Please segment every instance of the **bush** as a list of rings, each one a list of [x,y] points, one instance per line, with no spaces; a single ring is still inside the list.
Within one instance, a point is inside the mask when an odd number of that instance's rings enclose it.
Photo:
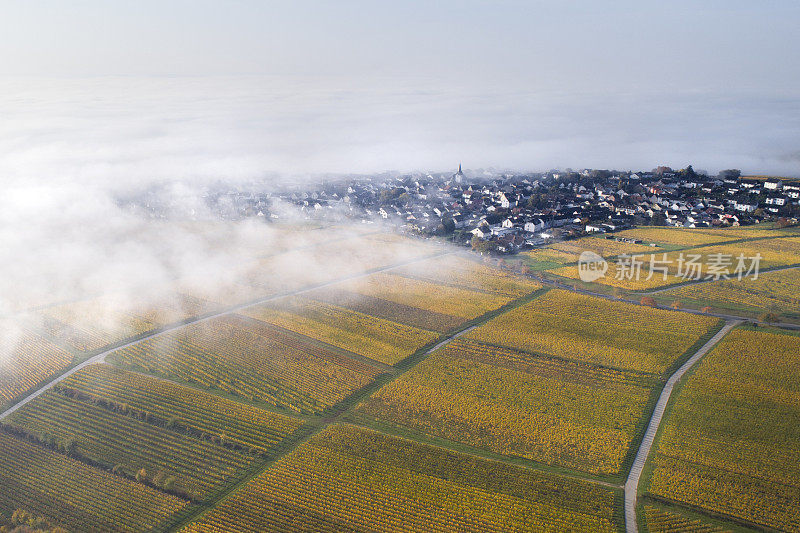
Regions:
[[[776,323],[780,321],[780,317],[776,313],[772,312],[765,312],[760,315],[759,318],[760,321],[765,323],[770,324]]]

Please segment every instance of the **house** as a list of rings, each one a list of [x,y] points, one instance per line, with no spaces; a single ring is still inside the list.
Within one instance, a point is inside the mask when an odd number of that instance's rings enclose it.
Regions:
[[[479,226],[470,231],[471,234],[482,239],[486,238],[491,234],[487,227],[485,227]]]
[[[499,197],[500,203],[501,208],[506,209],[508,209],[511,205],[511,203],[505,193],[500,193]]]
[[[754,212],[757,208],[757,206],[752,204],[742,203],[737,202],[734,204],[734,208],[738,211],[749,213],[750,213]]]
[[[764,202],[768,205],[772,205],[781,206],[785,205],[786,201],[787,200],[783,197],[767,197]]]
[[[540,218],[526,221],[523,227],[524,231],[532,233],[545,229],[546,225],[544,221]]]

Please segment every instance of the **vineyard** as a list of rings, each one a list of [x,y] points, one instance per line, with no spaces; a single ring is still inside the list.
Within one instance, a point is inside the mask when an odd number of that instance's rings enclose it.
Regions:
[[[614,259],[608,260],[608,270],[604,276],[594,281],[594,283],[611,287],[633,291],[643,291],[657,289],[684,282],[683,278],[668,273],[665,277],[663,272],[650,271],[649,267],[650,255],[646,255],[636,259],[636,261],[641,261],[641,266],[630,275],[631,270],[627,263]],[[570,265],[550,270],[552,274],[576,281],[580,279],[580,273],[578,265]],[[662,257],[658,255],[654,260],[658,260]]]
[[[321,302],[335,305],[359,313],[424,330],[440,333],[448,332],[463,323],[463,318],[407,305],[384,299],[349,291],[336,287],[329,287],[305,293],[305,297]]]
[[[409,278],[388,273],[372,275],[361,279],[340,284],[343,289],[362,294],[437,313],[460,317],[465,321],[500,307],[513,299],[506,296],[488,294]]]
[[[761,328],[755,329],[740,328],[730,333],[703,361],[681,390],[667,419],[653,459],[654,468],[648,489],[652,496],[702,509],[761,527],[792,531],[800,530],[800,427],[797,423],[800,415],[800,336]]]
[[[572,254],[575,262],[583,251],[592,251],[603,257],[615,256],[622,254],[647,254],[653,252],[653,248],[645,245],[617,241],[613,239],[609,239],[596,237],[586,237],[578,240],[568,241],[564,241],[552,244],[549,248]]]
[[[186,295],[181,295],[144,305],[133,301],[122,295],[115,295],[58,305],[46,308],[32,315],[30,319],[53,337],[57,338],[75,350],[84,351],[96,350],[114,342],[201,314],[209,309],[209,304],[198,298]]]
[[[165,485],[192,499],[201,499],[254,461],[255,454],[227,447],[219,436],[199,437],[169,427],[169,421],[156,418],[146,411],[133,411],[125,404],[100,403],[62,389],[49,391],[24,406],[5,421],[10,427],[45,443],[51,443],[69,450],[71,454],[133,478],[143,471],[145,478],[160,486]]]
[[[645,244],[655,243],[662,245],[671,245],[683,247],[692,246],[699,246],[729,241],[742,238],[738,233],[727,230],[723,232],[718,230],[656,227],[639,227],[634,229],[620,231],[615,234],[617,237],[641,240]]]
[[[109,405],[124,405],[130,412],[147,413],[151,418],[161,421],[178,430],[213,438],[218,438],[226,443],[259,453],[266,453],[301,426],[301,422],[296,419],[273,413],[242,403],[150,376],[124,371],[108,365],[92,365],[71,376],[56,387],[68,394],[79,393],[93,402]]]
[[[301,446],[244,486],[184,530],[189,532],[272,531],[397,531],[497,531],[520,530],[609,532],[618,530],[618,502],[611,490],[593,484],[488,461],[348,426],[332,426]]]
[[[185,500],[156,490],[141,484],[89,466],[79,461],[0,431],[0,487],[0,512],[8,515],[21,508],[69,530],[93,533],[140,532],[156,525],[188,504]]]
[[[645,505],[645,519],[648,533],[733,533],[720,527],[706,523],[698,519],[689,518],[679,513],[657,507],[650,505]]]
[[[537,283],[479,263],[473,260],[457,256],[445,256],[392,270],[393,274],[409,277],[423,281],[473,291],[498,295],[512,298],[518,298],[540,287]]]
[[[237,396],[302,413],[318,412],[330,407],[369,383],[383,371],[365,362],[349,358],[343,352],[304,340],[263,322],[237,315],[230,316],[193,324],[174,332],[138,343],[110,354],[106,360],[122,367],[128,367],[221,391]]]
[[[328,241],[322,231],[297,240],[288,232],[272,244],[255,241],[224,280],[178,279],[177,296],[139,305],[114,294],[47,306],[20,317],[23,330],[3,318],[0,357],[0,408],[9,405],[74,364],[111,344],[140,334],[143,338],[63,378],[0,421],[0,531],[16,509],[69,531],[286,531],[620,531],[624,525],[620,484],[631,463],[659,391],[669,375],[722,327],[721,319],[554,289],[512,272],[527,264],[577,281],[577,255],[587,249],[611,259],[604,284],[630,290],[659,288],[684,280],[674,275],[645,280],[650,252],[676,260],[682,247],[698,247],[683,253],[762,255],[761,268],[800,262],[800,239],[791,231],[749,228],[694,230],[648,227],[619,233],[644,240],[641,245],[594,237],[549,244],[493,269],[490,262],[444,253],[444,247],[388,234],[346,234]],[[769,327],[741,326],[728,333],[675,388],[640,484],[639,519],[645,531],[719,533],[730,530],[800,530],[800,334]],[[761,273],[760,279],[687,285],[652,294],[654,298],[755,314],[765,310],[799,318],[800,269]],[[614,280],[615,254],[643,253],[642,280]],[[158,333],[163,326],[202,316],[200,320]],[[209,317],[208,313],[247,302],[254,304]],[[389,270],[362,275],[367,269],[392,266]]]
[[[20,328],[15,324],[8,320],[0,322],[0,338],[4,343],[0,348],[0,397],[0,407],[19,396],[35,388],[50,377],[69,366],[73,359],[73,355],[49,342],[42,337]]]
[[[389,364],[393,364],[413,353],[421,347],[438,338],[436,333],[379,318],[331,304],[316,301],[300,296],[286,298],[260,306],[243,310],[243,314],[273,325],[284,328],[365,357]]]
[[[544,270],[557,267],[577,261],[579,257],[572,253],[554,249],[549,246],[522,252],[520,255],[525,258],[525,263],[530,266],[538,270]]]
[[[727,271],[735,277],[734,273],[740,256],[744,258],[744,266],[743,277],[753,277],[749,275],[745,275],[753,257],[760,254],[759,269],[791,265],[800,263],[800,238],[788,237],[741,242],[730,244],[721,244],[684,251],[675,251],[666,253],[666,260],[670,262],[670,271],[676,274],[681,253],[687,261],[692,254],[700,255],[702,267],[701,276],[715,275],[709,267],[713,263],[714,257],[729,257]]]
[[[385,421],[436,436],[501,453],[599,474],[613,475],[619,472],[646,406],[655,379],[646,375],[537,356],[515,350],[458,340],[439,350],[398,379],[383,387],[358,408],[358,415]]]
[[[728,311],[749,311],[756,313],[771,311],[791,316],[797,316],[800,311],[800,269],[789,269],[778,271],[761,273],[757,279],[725,280],[689,285],[673,289],[662,294],[665,299],[670,300],[680,299],[688,305],[698,307],[705,306]]]
[[[467,338],[486,343],[624,369],[662,374],[694,344],[719,324],[718,318],[695,316],[590,297],[559,290],[551,290],[546,294],[489,322],[468,334]]]

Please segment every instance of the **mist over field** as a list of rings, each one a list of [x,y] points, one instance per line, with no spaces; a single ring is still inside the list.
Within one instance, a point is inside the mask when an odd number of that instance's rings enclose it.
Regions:
[[[263,191],[282,184],[298,184],[330,174],[448,170],[463,161],[466,167],[524,171],[557,167],[647,169],[663,162],[680,166],[690,163],[712,171],[733,166],[760,173],[791,173],[797,169],[797,155],[786,131],[800,131],[800,114],[786,115],[784,110],[800,101],[789,93],[779,98],[733,92],[695,91],[608,92],[532,85],[524,89],[481,80],[472,83],[383,78],[358,79],[298,77],[243,76],[199,78],[193,77],[8,78],[0,81],[0,172],[3,188],[0,200],[0,247],[6,256],[0,274],[0,312],[5,313],[109,292],[142,300],[173,293],[175,280],[201,279],[206,286],[233,280],[251,250],[280,237],[259,221],[194,226],[174,221],[153,221],[122,208],[117,198],[158,186],[196,220],[214,220],[200,194],[210,184],[258,183]],[[113,305],[125,307],[121,295]],[[284,276],[298,272],[290,266]]]
[[[461,162],[466,169],[533,171],[567,167],[645,170],[661,165],[705,169],[741,168],[744,173],[800,175],[800,114],[786,111],[800,108],[796,65],[776,60],[795,38],[796,5],[781,1],[768,11],[740,1],[691,9],[688,1],[667,7],[624,2],[607,7],[585,2],[468,2],[458,7],[412,3],[382,6],[355,1],[335,7],[315,2],[184,5],[145,2],[136,10],[92,1],[72,7],[11,2],[0,26],[0,244],[0,314],[107,292],[143,299],[170,292],[175,280],[200,279],[207,286],[232,280],[252,249],[283,237],[260,222],[213,223],[199,195],[210,184],[257,183],[262,190],[335,174],[451,170]],[[117,199],[155,186],[164,187],[203,227],[176,221],[154,221],[121,207]],[[596,22],[601,15],[611,17],[620,26],[612,32]]]

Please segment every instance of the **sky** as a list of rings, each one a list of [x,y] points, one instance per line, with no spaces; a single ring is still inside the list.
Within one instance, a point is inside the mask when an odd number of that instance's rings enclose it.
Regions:
[[[293,2],[182,0],[128,2],[88,0],[34,2],[3,0],[0,21],[0,179],[123,185],[154,179],[246,178],[274,173],[295,176],[329,172],[445,170],[455,167],[530,170],[571,167],[646,169],[662,164],[715,171],[734,167],[749,173],[800,175],[800,4],[794,0],[646,1],[381,1]]]

